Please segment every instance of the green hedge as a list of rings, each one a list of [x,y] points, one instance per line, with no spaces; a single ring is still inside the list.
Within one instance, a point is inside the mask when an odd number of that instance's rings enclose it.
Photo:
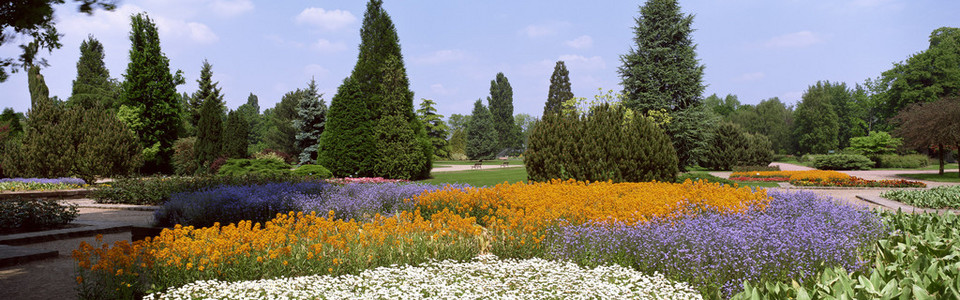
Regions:
[[[320,165],[302,165],[293,171],[293,175],[304,176],[309,176],[322,179],[332,178],[333,176],[332,172]]]
[[[75,206],[68,206],[60,205],[56,200],[32,200],[20,199],[22,200],[0,201],[0,232],[14,231],[19,230],[34,230],[48,228],[68,224],[76,218],[78,211]]]
[[[816,158],[813,162],[815,168],[823,170],[867,170],[873,165],[873,161],[866,157],[866,156],[854,154],[833,154],[829,155],[822,155]]]
[[[883,168],[920,168],[925,167],[929,164],[929,160],[926,155],[916,154],[910,155],[881,155],[877,157],[878,162],[877,163],[878,167]]]
[[[271,176],[292,174],[290,165],[285,163],[270,159],[230,159],[218,170],[218,175],[225,176],[241,176],[253,174],[258,175],[266,175]]]

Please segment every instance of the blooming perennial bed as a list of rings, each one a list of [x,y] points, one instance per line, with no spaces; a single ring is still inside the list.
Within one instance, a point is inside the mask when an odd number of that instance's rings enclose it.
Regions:
[[[524,260],[500,260],[490,254],[462,263],[451,261],[433,262],[417,266],[392,266],[366,270],[356,275],[331,276],[325,275],[232,282],[215,280],[195,282],[163,293],[147,295],[144,299],[155,300],[190,299],[433,299],[607,299],[618,298],[641,299],[703,299],[700,295],[686,284],[669,281],[659,274],[650,276],[629,268],[613,265],[586,269],[569,262],[549,261],[537,258]]]
[[[316,275],[353,276],[374,268],[449,260],[465,262],[485,253],[508,259],[557,259],[587,266],[621,265],[649,274],[660,273],[670,280],[688,282],[691,287],[711,298],[737,293],[743,280],[758,283],[764,280],[804,280],[821,268],[838,266],[855,269],[862,265],[863,248],[873,244],[882,227],[872,214],[805,194],[776,194],[703,182],[667,183],[589,183],[557,180],[545,183],[502,184],[491,188],[389,184],[347,185],[336,194],[341,200],[319,194],[294,201],[300,207],[331,208],[329,212],[290,212],[263,224],[247,221],[201,228],[182,226],[163,231],[159,238],[97,246],[84,244],[72,254],[77,261],[81,297],[135,298],[153,292],[178,294],[178,287],[201,280],[217,280],[216,287],[229,290],[223,282]],[[622,290],[647,289],[623,281]],[[343,205],[358,197],[363,205]],[[581,286],[583,293],[603,293]],[[397,200],[407,194],[418,194],[405,201]],[[340,211],[355,216],[348,219],[339,216]],[[586,271],[578,270],[566,276],[579,275]],[[521,291],[524,287],[511,287],[508,291]]]
[[[843,173],[835,171],[813,170],[806,171],[766,171],[744,172],[735,172],[730,175],[730,180],[743,181],[760,181],[789,182],[793,185],[798,186],[850,187],[890,187],[895,188],[926,187],[926,184],[918,181],[896,180],[868,180]]]
[[[904,190],[896,190],[884,192],[880,196],[911,205],[926,208],[949,209],[955,209],[960,208],[960,185],[944,186],[937,187],[927,190],[910,191]]]

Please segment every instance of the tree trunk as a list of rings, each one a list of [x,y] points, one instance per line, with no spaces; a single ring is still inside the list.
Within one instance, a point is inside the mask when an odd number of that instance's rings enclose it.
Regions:
[[[944,145],[942,144],[938,144],[939,158],[940,167],[939,168],[939,175],[942,176],[944,175],[945,160]]]

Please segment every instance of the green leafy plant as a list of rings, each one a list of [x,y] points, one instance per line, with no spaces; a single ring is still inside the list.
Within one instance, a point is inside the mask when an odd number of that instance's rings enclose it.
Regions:
[[[930,208],[960,208],[960,186],[941,186],[926,190],[917,190],[913,191],[905,190],[895,190],[882,193],[881,196],[893,200],[919,207]]]
[[[241,159],[229,159],[219,170],[216,174],[224,176],[240,176],[252,174],[263,175],[279,175],[290,174],[291,165],[273,160]]]
[[[818,157],[813,163],[817,169],[826,170],[866,170],[873,166],[873,162],[868,158],[866,156],[854,154],[834,154],[830,155],[823,155]]]
[[[305,176],[311,176],[311,177],[324,179],[333,177],[332,172],[320,165],[303,165],[292,171],[294,175]]]
[[[919,168],[927,166],[929,163],[929,158],[925,155],[920,154],[902,155],[890,154],[892,155],[880,155],[876,157],[878,167],[883,168]]]
[[[9,231],[35,230],[53,227],[66,224],[72,221],[76,218],[78,211],[75,206],[68,206],[60,205],[56,200],[46,200],[18,199],[10,201],[0,201],[0,232]]]

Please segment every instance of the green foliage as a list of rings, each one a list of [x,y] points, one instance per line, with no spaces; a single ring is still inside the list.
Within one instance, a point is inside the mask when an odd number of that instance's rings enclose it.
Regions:
[[[200,124],[203,117],[203,107],[205,102],[209,99],[219,104],[219,108],[222,112],[226,109],[224,103],[220,87],[218,87],[219,82],[212,82],[212,65],[205,59],[201,69],[200,78],[197,80],[198,84],[198,90],[193,95],[186,99],[184,107],[185,113],[189,122],[190,127],[200,131]],[[196,134],[201,135],[198,131]]]
[[[106,108],[114,108],[114,103],[118,96],[118,88],[110,78],[109,73],[104,63],[104,50],[102,44],[91,36],[88,39],[83,41],[80,46],[80,57],[77,63],[77,76],[72,85],[72,92],[67,104],[72,106],[75,105],[85,108],[103,107]]]
[[[696,106],[683,110],[670,112],[664,116],[659,117],[668,119],[668,123],[663,126],[665,132],[671,137],[672,145],[674,146],[678,160],[678,169],[683,170],[686,166],[693,165],[702,156],[706,147],[707,133],[713,130],[712,127],[716,126],[717,122],[713,121],[708,112],[701,106]],[[646,116],[649,118],[657,114],[657,111],[647,111]]]
[[[738,125],[727,122],[723,122],[717,127],[708,141],[708,145],[704,152],[701,163],[706,168],[718,170],[731,170],[732,166],[745,165],[743,162],[747,156],[747,151],[749,146],[746,134]]]
[[[501,72],[496,75],[495,80],[491,80],[490,95],[487,99],[492,122],[497,138],[497,151],[504,149],[515,149],[519,148],[521,143],[519,130],[514,123],[513,112],[513,90],[508,80],[504,74]]]
[[[247,140],[247,144],[251,146],[262,143],[268,127],[268,123],[264,121],[265,117],[261,115],[258,97],[251,92],[246,103],[238,107],[237,111],[241,113],[249,128]],[[263,149],[258,149],[258,151],[248,151],[254,153]]]
[[[918,148],[936,148],[939,155],[940,165],[940,175],[944,174],[946,146],[953,146],[960,149],[960,117],[960,98],[945,98],[934,102],[913,104],[899,113],[894,120],[901,125],[895,132],[902,137],[908,145]]]
[[[446,139],[450,129],[447,126],[443,119],[443,115],[437,114],[435,107],[436,103],[432,100],[428,99],[423,99],[417,112],[417,116],[424,126],[433,148],[434,154],[434,158],[445,158],[449,157],[449,150],[448,143]]]
[[[373,114],[366,106],[358,84],[348,76],[340,86],[332,99],[325,130],[321,137],[318,164],[325,166],[337,177],[368,176],[373,174],[373,162],[370,158],[375,156],[374,124],[370,122]]]
[[[197,191],[223,185],[237,185],[241,186],[258,185],[279,182],[298,182],[311,179],[293,175],[288,172],[284,174],[265,175],[259,174],[251,174],[243,176],[213,176],[167,177],[119,178],[107,185],[101,186],[91,192],[90,197],[99,203],[111,203],[145,205],[159,205],[169,200],[171,195],[175,193]]]
[[[793,153],[794,151],[792,127],[794,114],[792,107],[788,107],[782,102],[777,97],[764,100],[755,106],[749,105],[741,105],[727,117],[725,119],[738,124],[749,133],[766,135],[771,141],[773,150],[779,153]]]
[[[383,102],[382,107],[383,113],[375,126],[377,158],[375,162],[375,174],[380,177],[395,179],[420,179],[425,178],[424,174],[429,175],[429,168],[433,157],[432,153],[433,145],[427,140],[420,121],[410,115],[412,111],[406,104],[412,101],[412,93],[408,88],[409,84],[406,77],[406,73],[398,59],[394,57],[387,61],[382,72],[381,91]],[[426,152],[421,144],[421,140],[427,141]]]
[[[497,132],[493,123],[492,116],[487,108],[483,105],[481,100],[476,100],[466,131],[466,155],[471,159],[489,159],[493,157],[498,149],[498,143]]]
[[[448,124],[450,128],[450,132],[454,132],[461,129],[466,130],[468,124],[471,118],[471,115],[452,114],[448,119]]]
[[[36,57],[37,53],[41,50],[52,51],[61,47],[59,39],[62,35],[57,32],[55,25],[54,6],[63,4],[66,0],[37,0],[35,1],[5,1],[0,12],[0,30],[3,34],[3,38],[0,38],[0,46],[7,45],[9,41],[22,40],[26,43],[19,45],[23,51],[18,63],[11,58],[0,58],[0,82],[4,82],[8,78],[7,67],[9,67],[11,72],[15,73],[18,67],[26,67],[32,65],[47,65],[45,59]],[[100,0],[73,0],[79,3],[76,10],[91,16],[95,8],[99,8],[110,11],[116,8],[116,1]],[[21,35],[27,38],[17,38]]]
[[[711,111],[721,117],[727,118],[739,109],[740,103],[736,95],[728,94],[722,99],[715,94],[713,94],[704,99],[703,103],[708,111]]]
[[[891,155],[882,155],[876,156],[877,160],[876,162],[878,167],[883,168],[909,168],[907,169],[926,167],[929,163],[929,158],[925,155],[918,154],[904,155],[889,154]]]
[[[705,172],[689,172],[685,173],[681,173],[677,178],[675,182],[679,183],[683,183],[687,180],[691,180],[692,182],[703,181],[710,183],[718,183],[730,186],[738,185],[738,183],[728,179],[717,177]]]
[[[467,140],[466,129],[465,128],[454,131],[449,141],[449,148],[450,158],[455,159],[454,157],[463,157],[463,159],[467,159],[466,156],[466,150]]]
[[[298,156],[299,160],[299,164],[307,164],[316,162],[320,139],[323,132],[326,121],[327,107],[322,98],[322,94],[318,94],[318,89],[315,81],[311,80],[306,90],[304,90],[296,108],[297,118],[293,120],[293,125],[296,130],[295,140],[297,149],[302,149]]]
[[[828,268],[819,275],[820,279],[805,283],[766,282],[758,284],[745,283],[744,291],[731,298],[736,300],[771,299],[960,299],[960,269],[955,267],[960,261],[960,256],[956,255],[960,250],[960,218],[953,214],[914,214],[898,212],[899,213],[884,213],[885,222],[892,234],[877,243],[876,253],[873,257],[873,267],[865,271],[852,273],[840,268]]]
[[[514,118],[516,126],[520,128],[521,139],[522,143],[522,148],[525,149],[528,142],[529,135],[530,131],[535,124],[539,120],[526,113],[515,114]]]
[[[856,137],[850,139],[849,142],[850,146],[846,149],[856,153],[870,157],[876,157],[882,155],[892,154],[903,144],[902,139],[893,137],[886,132],[880,131],[871,131],[868,136]]]
[[[747,133],[746,136],[748,145],[743,162],[743,164],[750,166],[766,166],[773,162],[774,153],[772,149],[772,143],[769,138],[761,134],[751,134]]]
[[[217,174],[223,176],[241,176],[254,174],[254,175],[277,176],[286,175],[291,173],[291,167],[289,164],[278,162],[274,160],[242,159],[228,159],[226,163],[219,170]]]
[[[18,199],[11,201],[0,201],[0,232],[18,230],[36,230],[54,227],[67,224],[74,220],[78,214],[78,210],[76,206],[61,205],[57,200],[23,199]]]
[[[139,145],[136,135],[111,114],[101,109],[76,107],[68,108],[55,105],[51,99],[41,100],[39,97],[30,112],[30,117],[27,121],[27,129],[19,142],[7,142],[4,147],[4,155],[0,157],[0,165],[3,165],[5,175],[27,177],[55,178],[60,177],[77,177],[89,182],[95,182],[95,178],[130,174],[141,163]],[[38,84],[44,85],[40,76]]]
[[[278,150],[287,153],[298,154],[303,150],[296,147],[296,135],[297,131],[293,124],[293,120],[298,118],[296,108],[305,91],[298,89],[287,93],[282,96],[281,101],[276,104],[268,118],[269,126],[265,138],[268,148]]]
[[[880,114],[880,120],[885,120],[896,115],[902,110],[915,103],[933,102],[945,97],[955,97],[960,95],[960,32],[956,28],[942,27],[933,31],[930,36],[930,45],[926,50],[910,57],[905,61],[894,64],[893,68],[884,72],[876,84],[880,87],[878,104],[881,104]]]
[[[236,110],[236,111],[233,110],[228,113],[226,126],[224,127],[223,148],[222,155],[231,158],[243,158],[247,157],[249,128],[248,124],[240,111]]]
[[[856,154],[832,154],[830,155],[820,155],[814,162],[814,167],[823,170],[866,170],[871,168],[875,163],[865,156]]]
[[[39,102],[49,102],[49,91],[42,74],[40,74],[40,68],[36,66],[30,66],[28,73],[28,86],[31,97],[31,108],[35,110]]]
[[[696,46],[692,39],[692,30],[693,15],[683,15],[676,0],[648,0],[640,8],[640,17],[636,18],[636,25],[634,29],[634,45],[629,52],[621,57],[623,64],[618,70],[625,93],[629,96],[624,105],[638,112],[663,109],[676,111],[699,105],[703,89],[702,79],[704,66],[696,59]]]
[[[532,129],[529,146],[524,154],[524,161],[530,180],[545,181],[552,179],[574,179],[584,181],[640,182],[653,180],[673,182],[678,171],[676,154],[667,136],[649,120],[645,118],[628,119],[625,108],[602,104],[591,109],[589,114],[581,116],[576,114],[567,116],[556,114],[547,115]]]
[[[569,76],[569,72],[566,67],[564,61],[557,61],[550,80],[550,85],[543,115],[560,112],[564,102],[571,100],[574,96],[572,92]]]
[[[333,176],[332,172],[320,165],[302,165],[293,170],[293,175],[304,176],[309,176],[315,178],[323,179],[332,178]]]
[[[157,145],[157,155],[146,161],[145,170],[149,172],[171,172],[170,157],[172,153],[172,145],[178,136],[178,130],[181,126],[181,111],[176,90],[176,86],[184,82],[181,72],[170,74],[169,59],[161,52],[159,37],[156,26],[146,14],[141,13],[131,17],[131,24],[129,61],[122,88],[120,104],[127,106],[138,113],[137,118],[143,125],[131,127],[140,138],[142,145]]]
[[[198,162],[202,165],[207,165],[222,155],[224,147],[224,128],[223,124],[224,114],[224,107],[217,93],[210,93],[202,102],[197,130],[197,135],[196,150]]]
[[[370,0],[367,5],[360,33],[361,37],[357,62],[350,76],[354,80],[365,104],[372,114],[371,119],[374,124],[384,112],[382,107],[384,103],[380,89],[381,71],[392,55],[400,64],[400,68],[404,68],[400,44],[396,29],[390,17],[384,9],[382,0]],[[409,105],[409,110],[412,114],[413,110],[412,95],[409,103],[403,105]],[[404,112],[408,110],[403,108]]]
[[[794,127],[794,137],[797,144],[797,152],[804,153],[824,154],[832,150],[837,150],[839,146],[838,137],[839,127],[838,118],[833,105],[823,83],[819,82],[815,85],[810,86],[803,96],[795,112]]]
[[[21,124],[22,115],[18,114],[11,108],[5,108],[0,116],[0,126],[7,125],[9,126],[7,134],[10,136],[18,136],[23,133],[23,128]],[[2,143],[2,139],[0,139],[0,143]]]
[[[764,165],[750,165],[748,166],[736,166],[732,168],[732,172],[742,172],[773,171],[781,171],[780,167],[776,165],[772,166]]]
[[[960,186],[941,186],[932,188],[928,190],[894,190],[885,192],[880,195],[882,197],[908,204],[916,207],[942,209],[955,209],[960,208]]]
[[[196,174],[200,165],[199,165],[197,161],[196,145],[197,137],[189,137],[176,140],[173,147],[174,151],[172,158],[172,162],[175,174],[180,175],[191,175]]]

